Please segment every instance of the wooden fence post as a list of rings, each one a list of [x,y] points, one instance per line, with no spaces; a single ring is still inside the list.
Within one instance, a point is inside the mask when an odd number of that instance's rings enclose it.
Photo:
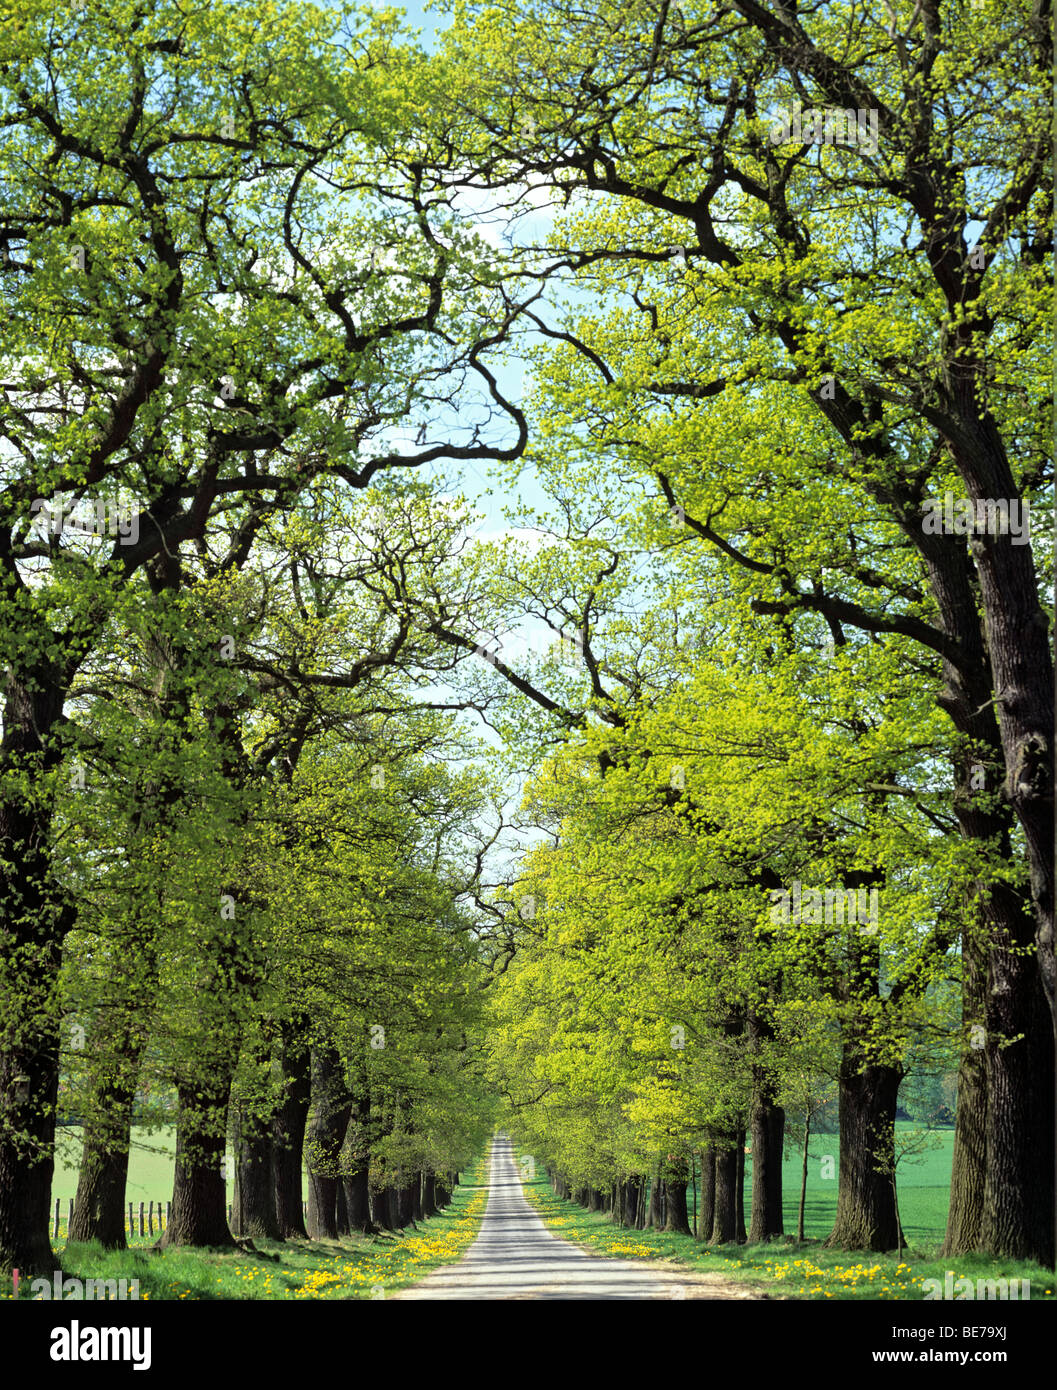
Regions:
[[[139,1204],[139,1234],[142,1238],[146,1233],[145,1222],[145,1204],[142,1200]]]
[[[133,1208],[133,1204],[130,1200],[128,1203],[128,1223],[129,1235],[130,1237],[134,1236],[135,1230]]]
[[[154,1203],[152,1199],[148,1205],[148,1234],[152,1236],[154,1232]]]
[[[60,1211],[61,1203],[60,1199],[56,1199],[55,1204],[53,1231],[54,1238],[58,1239],[60,1227]]]

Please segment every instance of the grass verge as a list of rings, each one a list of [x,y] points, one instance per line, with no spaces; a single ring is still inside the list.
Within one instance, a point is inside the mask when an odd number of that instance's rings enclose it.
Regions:
[[[448,1208],[419,1224],[417,1230],[373,1236],[348,1236],[336,1241],[254,1242],[259,1254],[215,1249],[182,1248],[153,1252],[141,1247],[122,1252],[106,1251],[94,1244],[70,1244],[54,1252],[66,1275],[82,1279],[138,1279],[140,1298],[147,1301],[248,1299],[253,1300],[385,1298],[386,1294],[414,1283],[433,1269],[458,1260],[476,1236],[487,1201],[487,1160],[484,1154],[471,1165],[468,1179],[458,1184]],[[19,1297],[32,1298],[29,1282],[22,1280]],[[13,1290],[7,1288],[0,1297],[11,1299]]]
[[[556,1197],[543,1173],[523,1184],[527,1199],[555,1234],[592,1251],[620,1258],[671,1261],[697,1273],[717,1274],[775,1297],[805,1299],[922,1301],[925,1296],[924,1280],[937,1278],[944,1288],[947,1273],[956,1279],[1029,1279],[1031,1301],[1055,1298],[1055,1273],[1031,1262],[999,1260],[983,1254],[959,1256],[955,1261],[941,1257],[936,1249],[903,1252],[902,1260],[896,1254],[858,1254],[824,1249],[820,1240],[805,1240],[801,1245],[791,1238],[754,1246],[703,1247],[694,1237],[653,1230],[627,1230],[613,1224],[605,1213],[590,1213],[574,1202]]]

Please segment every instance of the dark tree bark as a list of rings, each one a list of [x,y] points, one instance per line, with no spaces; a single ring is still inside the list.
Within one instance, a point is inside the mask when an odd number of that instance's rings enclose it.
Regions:
[[[326,1045],[313,1048],[311,1054],[311,1094],[310,1113],[305,1136],[305,1157],[308,1174],[308,1234],[311,1239],[336,1239],[338,1235],[337,1218],[337,1195],[339,1184],[339,1160],[351,1113],[351,1097],[348,1090],[343,1061],[335,1048]]]
[[[809,1144],[811,1128],[811,1112],[808,1106],[805,1116],[805,1128],[802,1155],[802,1167],[798,1209],[797,1242],[803,1242],[805,1237],[805,1211],[809,1156]]]
[[[348,1229],[353,1232],[372,1233],[374,1229],[370,1213],[369,1180],[369,1169],[367,1164],[363,1164],[351,1173],[344,1174],[342,1178],[345,1200]]]
[[[1048,1268],[1054,1265],[1054,1177],[1053,1172],[1054,1056],[1048,1006],[1031,957],[1016,958],[993,950],[991,961],[992,987],[988,997],[986,1169],[980,1245],[990,1253],[1012,1259],[1034,1259]],[[999,1043],[1020,1031],[1026,1035],[1004,1047]]]
[[[48,659],[32,671],[6,672],[0,763],[7,775],[0,801],[0,960],[17,963],[15,974],[6,976],[3,1027],[0,1037],[0,1104],[5,1112],[0,1131],[0,1270],[19,1269],[23,1275],[50,1275],[56,1265],[49,1238],[49,1215],[54,1164],[55,1109],[59,1083],[59,1028],[52,997],[60,968],[62,942],[75,921],[75,911],[56,881],[50,857],[52,795],[42,788],[63,755],[54,734],[60,721],[68,679],[57,664]]]
[[[70,1242],[97,1242],[107,1249],[123,1250],[127,1248],[125,1217],[124,1211],[135,1091],[134,1082],[130,1080],[125,1084],[101,1084],[96,1090],[91,1109],[102,1117],[100,1125],[86,1125],[73,1215],[68,1236]]]
[[[405,1180],[407,1175],[401,1175],[401,1181],[397,1187],[399,1224],[402,1230],[414,1225],[414,1199],[415,1179],[418,1175],[412,1175],[410,1180]]]
[[[348,1228],[351,1232],[372,1233],[377,1229],[371,1219],[369,1179],[370,1162],[369,1141],[369,1102],[365,1094],[359,1102],[354,1097],[339,1162]]]
[[[631,1197],[631,1185],[629,1180],[621,1179],[617,1183],[615,1190],[612,1214],[613,1223],[622,1226],[629,1226],[628,1214]]]
[[[307,1238],[302,1195],[302,1159],[311,1088],[310,1052],[300,1041],[306,1034],[308,1019],[295,1020],[285,1031],[282,1044],[277,1051],[277,1063],[284,1083],[285,1097],[273,1121],[273,1178],[277,1223],[281,1238]]]
[[[159,1248],[186,1246],[230,1247],[234,1244],[227,1220],[225,1183],[222,1172],[226,1135],[226,1116],[231,1080],[230,1070],[219,1064],[209,1080],[179,1086],[174,1186],[170,1220],[158,1243]]]
[[[894,1250],[900,1242],[891,1172],[894,1155],[894,1125],[897,1095],[903,1069],[864,1061],[852,1043],[845,1043],[839,1071],[839,1141],[838,1200],[835,1224],[825,1244],[830,1249],[882,1251]]]
[[[281,1239],[273,1188],[273,1144],[269,1121],[243,1116],[243,1126],[249,1125],[248,1134],[244,1129],[238,1139],[232,1224],[235,1233],[241,1237],[274,1240]]]
[[[943,1255],[953,1256],[976,1251],[981,1243],[987,1148],[987,1061],[985,1053],[988,961],[976,933],[965,932],[962,944],[962,1025],[966,1035],[959,1066],[949,1208]]]
[[[1032,1258],[1051,1266],[1054,1258],[1054,1109],[1052,1016],[1040,1020],[1039,999],[1044,983],[1035,951],[1038,917],[1026,913],[1018,890],[1003,881],[983,880],[976,885],[981,937],[986,933],[985,955],[977,960],[975,944],[966,952],[970,1011],[984,1011],[986,1081],[982,1086],[972,1058],[965,1058],[967,1091],[972,1100],[964,1122],[967,1144],[977,1132],[984,1105],[981,1089],[987,1089],[984,1125],[984,1187],[976,1246],[998,1256],[1016,1259]],[[1005,860],[1014,858],[1008,803],[992,804],[993,768],[1001,762],[1001,745],[994,719],[994,704],[987,693],[975,715],[957,706],[955,723],[975,728],[985,761],[970,765],[966,756],[956,768],[957,788],[955,808],[962,834],[971,839],[988,841]],[[974,1186],[979,1181],[980,1149],[978,1137],[960,1153],[954,1218],[962,1225],[962,1240],[969,1239],[977,1210]],[[984,775],[984,785],[973,787],[970,768]],[[985,688],[977,681],[973,694]]]
[[[737,1240],[737,1177],[738,1167],[736,1143],[736,1135],[724,1136],[726,1143],[718,1138],[715,1150],[715,1176],[713,1222],[710,1244],[725,1244]]]
[[[422,1193],[422,1214],[424,1219],[427,1219],[436,1213],[435,1175],[432,1171],[428,1171],[423,1174]]]
[[[641,1224],[645,1204],[646,1176],[638,1173],[631,1178],[629,1186],[629,1197],[630,1207],[627,1225],[632,1228],[638,1228]]]
[[[124,1212],[129,1153],[129,1148],[105,1148],[101,1141],[85,1140],[72,1219],[68,1238],[70,1242],[98,1241],[105,1249],[122,1250],[127,1248]]]
[[[371,1218],[374,1225],[381,1230],[393,1230],[398,1229],[391,1218],[391,1188],[386,1185],[371,1191],[370,1195],[371,1203]]]
[[[662,1166],[661,1159],[658,1158],[654,1171],[650,1189],[649,1210],[646,1226],[659,1230],[663,1228],[664,1211],[662,1198],[663,1194]]]
[[[423,1220],[423,1203],[422,1199],[423,1175],[420,1171],[416,1171],[411,1185],[412,1205],[411,1214],[412,1224]]]
[[[753,1244],[779,1237],[784,1234],[783,1201],[784,1110],[777,1104],[775,1078],[769,1066],[756,1062],[753,1067],[753,1089],[750,1124],[752,1159],[752,1187],[750,1224],[748,1239]],[[770,1023],[751,1013],[747,1019],[747,1031],[753,1050],[774,1038],[774,1031]]]
[[[667,1210],[664,1230],[690,1235],[691,1231],[688,1218],[687,1201],[687,1163],[676,1164],[674,1171],[676,1175],[664,1180]]]
[[[701,1152],[701,1193],[697,1229],[698,1239],[708,1243],[711,1239],[715,1216],[716,1170],[716,1149],[710,1146]]]
[[[742,1129],[736,1132],[736,1155],[737,1163],[735,1196],[736,1208],[736,1226],[738,1243],[746,1244],[747,1236],[744,1215],[745,1155],[746,1131]]]

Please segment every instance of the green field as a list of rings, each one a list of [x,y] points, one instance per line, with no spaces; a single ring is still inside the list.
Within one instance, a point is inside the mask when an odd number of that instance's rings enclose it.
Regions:
[[[126,1201],[171,1201],[173,1183],[175,1132],[171,1127],[151,1132],[141,1128],[133,1128]],[[82,1141],[80,1127],[70,1127],[61,1129],[57,1152],[52,1194],[53,1200],[62,1198],[64,1210],[67,1199],[75,1197]]]

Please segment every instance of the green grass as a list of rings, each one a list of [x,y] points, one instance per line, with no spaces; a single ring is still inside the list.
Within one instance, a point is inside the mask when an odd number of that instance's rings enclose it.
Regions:
[[[900,1202],[909,1236],[917,1228],[927,1239],[911,1238],[911,1248],[902,1255],[859,1254],[822,1249],[822,1241],[831,1227],[836,1198],[836,1181],[831,1180],[832,1194],[820,1177],[820,1163],[809,1164],[808,1211],[814,1215],[801,1245],[790,1237],[767,1244],[707,1248],[690,1236],[647,1230],[627,1230],[613,1224],[605,1213],[589,1213],[572,1201],[556,1198],[544,1174],[524,1184],[526,1196],[556,1235],[613,1257],[670,1260],[700,1273],[717,1274],[775,1297],[800,1299],[923,1301],[925,1279],[944,1280],[948,1270],[956,1277],[1030,1279],[1030,1300],[1054,1299],[1055,1273],[1031,1262],[999,1260],[985,1255],[960,1256],[953,1262],[938,1255],[946,1219],[951,1141],[907,1171],[908,1179],[900,1182]],[[795,1183],[786,1164],[785,1225],[794,1230],[799,1189],[800,1159],[795,1160]],[[836,1155],[836,1136],[819,1136],[818,1153]],[[923,1180],[912,1187],[910,1173]],[[812,1165],[815,1175],[813,1198]]]
[[[237,1299],[256,1300],[385,1298],[386,1294],[415,1282],[432,1269],[458,1260],[476,1236],[487,1199],[485,1155],[470,1165],[470,1179],[459,1184],[448,1207],[409,1232],[371,1236],[348,1236],[336,1241],[255,1242],[258,1254],[227,1250],[175,1249],[156,1252],[134,1247],[124,1252],[107,1252],[96,1244],[55,1245],[56,1265],[60,1257],[66,1275],[87,1279],[138,1279],[140,1297],[148,1301]],[[31,1297],[29,1283],[23,1283],[19,1297]]]

